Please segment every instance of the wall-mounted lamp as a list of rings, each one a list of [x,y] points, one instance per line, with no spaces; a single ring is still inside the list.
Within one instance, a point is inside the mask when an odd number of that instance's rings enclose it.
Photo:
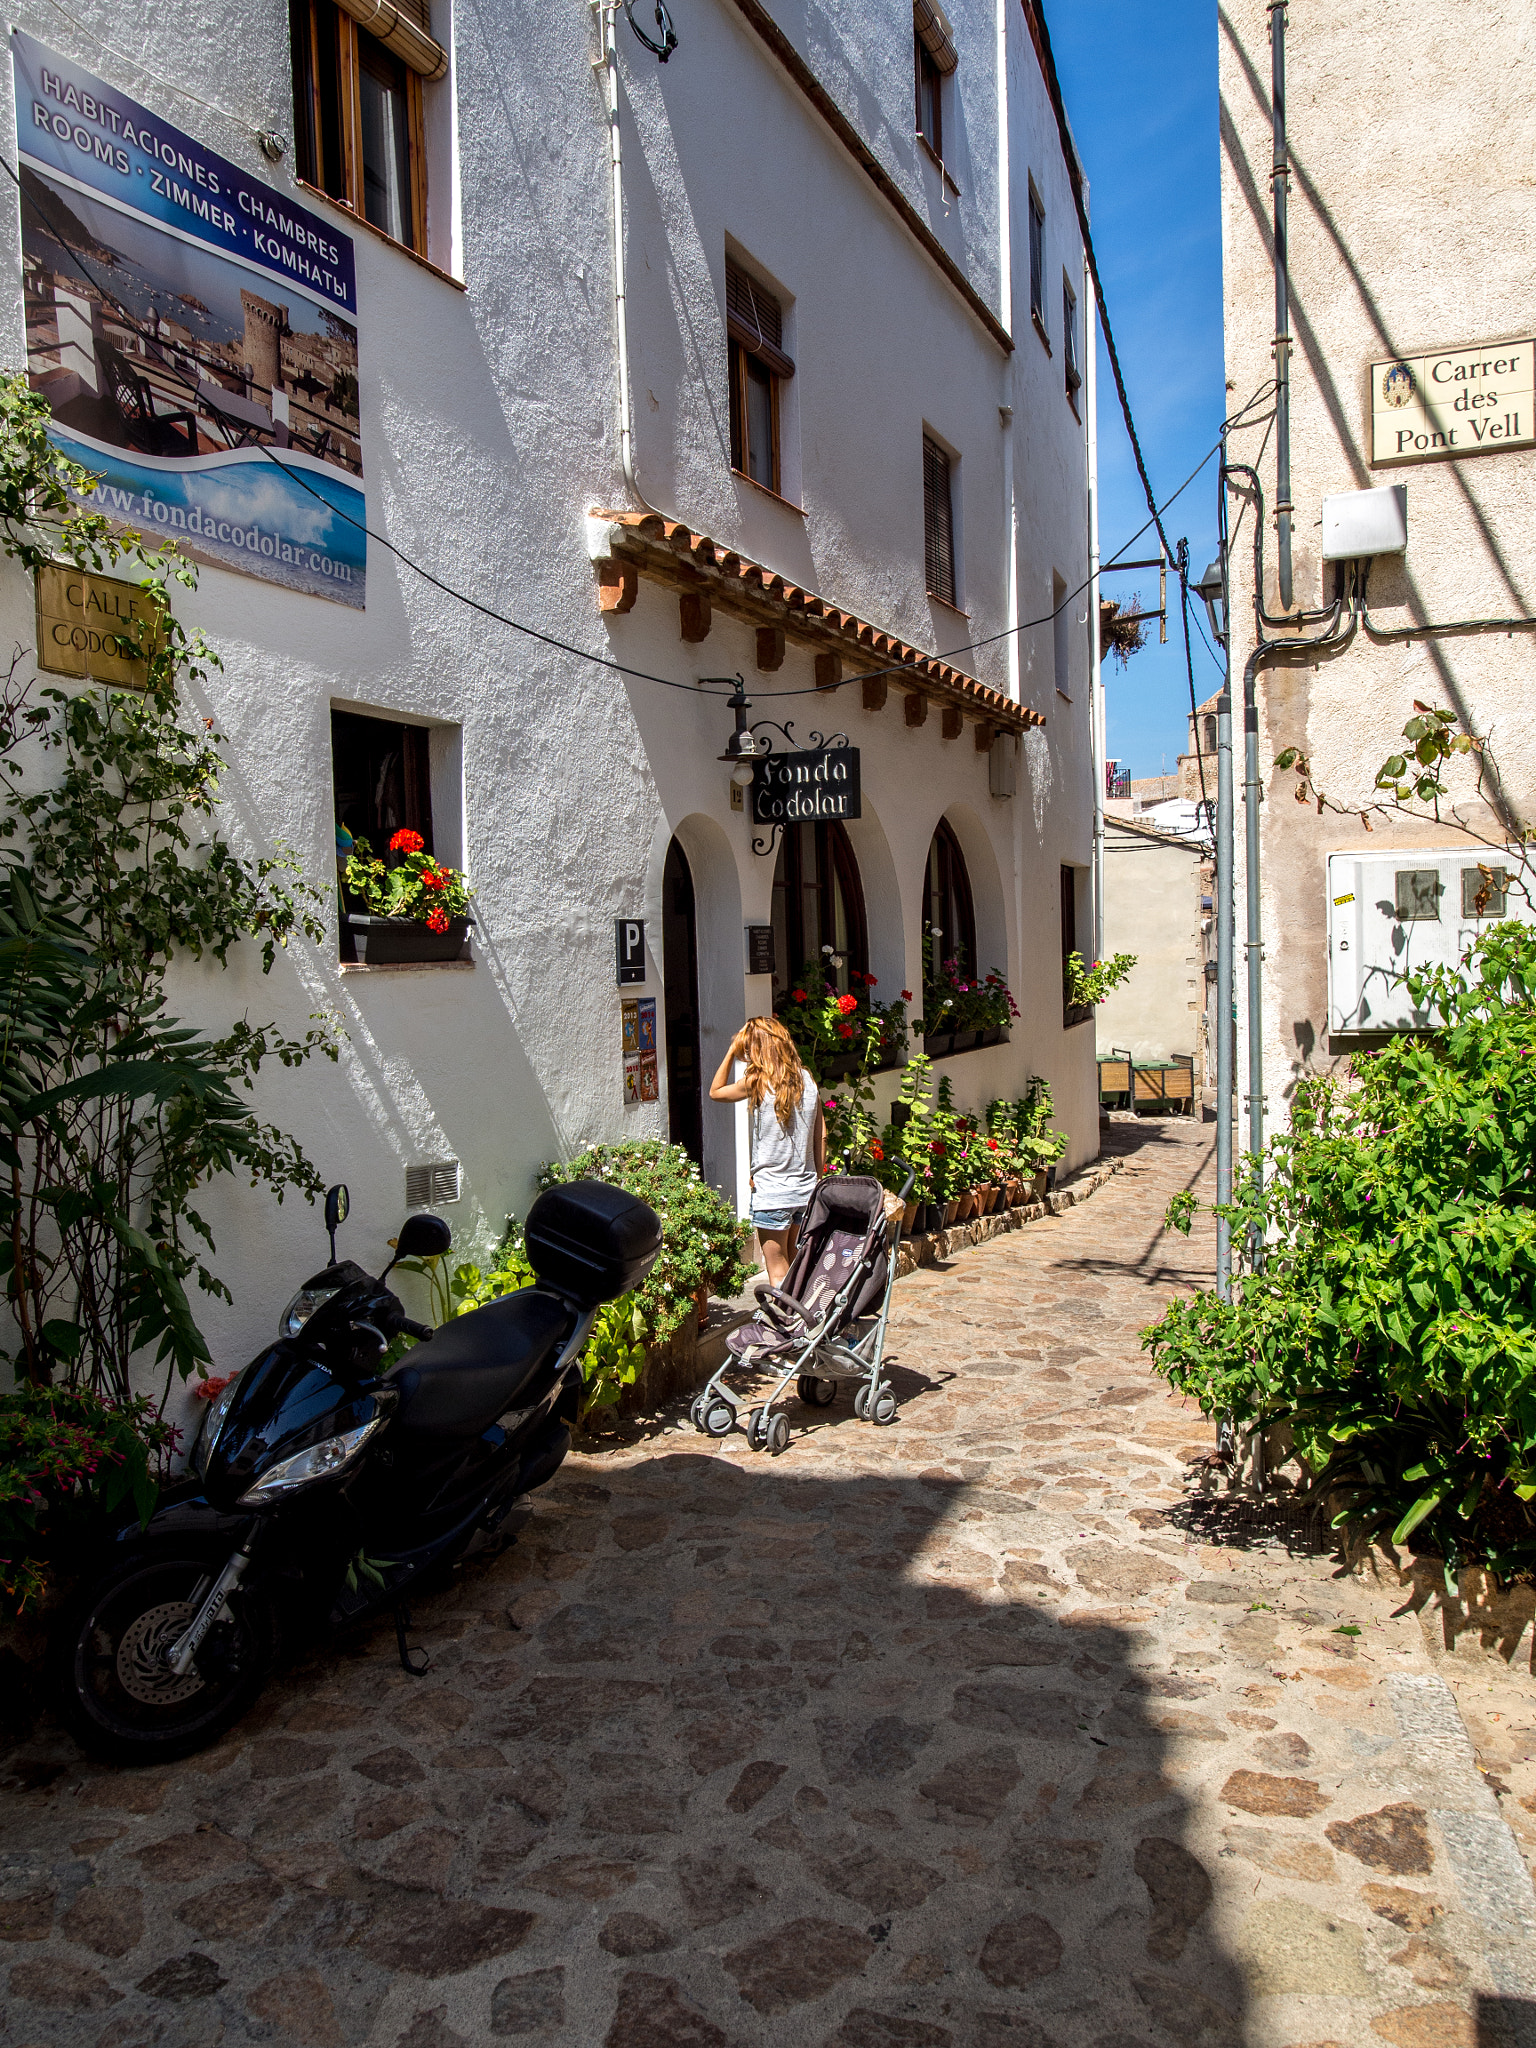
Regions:
[[[1227,607],[1225,578],[1222,561],[1219,557],[1210,563],[1194,588],[1205,604],[1213,635],[1217,642],[1224,647],[1227,639]]]
[[[726,702],[734,714],[735,727],[719,760],[731,765],[730,783],[745,790],[754,780],[756,758],[767,749],[760,746],[746,722],[751,701],[745,695],[744,679],[738,674],[735,678],[700,678],[703,684],[734,683],[734,690]]]

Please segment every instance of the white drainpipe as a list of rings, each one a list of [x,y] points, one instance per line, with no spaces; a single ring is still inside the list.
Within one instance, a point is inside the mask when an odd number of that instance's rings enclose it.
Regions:
[[[1100,549],[1097,474],[1096,368],[1097,322],[1096,301],[1085,264],[1082,302],[1086,310],[1083,373],[1087,452],[1090,640],[1091,648],[1090,721],[1093,786],[1093,884],[1095,960],[1104,958],[1104,862],[1107,737],[1106,707],[1103,685],[1099,598]]]
[[[618,0],[591,0],[600,18],[603,58],[593,66],[605,72],[610,155],[613,238],[614,293],[617,348],[618,419],[621,465],[629,490],[643,511],[656,511],[640,490],[636,475],[627,324],[627,299],[619,77],[615,28]]]

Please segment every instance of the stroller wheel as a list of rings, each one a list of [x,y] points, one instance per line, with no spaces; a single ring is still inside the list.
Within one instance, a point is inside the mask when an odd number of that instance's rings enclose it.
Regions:
[[[868,1411],[873,1422],[880,1426],[888,1425],[895,1420],[897,1413],[897,1401],[893,1391],[888,1387],[881,1387]]]
[[[767,1444],[768,1414],[765,1407],[758,1406],[750,1410],[747,1421],[746,1433],[749,1447],[755,1450],[763,1450]]]
[[[690,1405],[689,1412],[690,1419],[696,1428],[702,1431],[706,1428],[704,1417],[707,1403],[707,1396],[700,1394],[694,1398]]]
[[[788,1448],[791,1433],[788,1418],[784,1413],[777,1413],[769,1419],[766,1432],[766,1445],[771,1455],[778,1455]]]
[[[854,1399],[854,1411],[857,1418],[863,1420],[866,1415],[870,1390],[867,1383],[859,1386]]]
[[[715,1402],[704,1411],[700,1425],[706,1433],[714,1437],[724,1437],[730,1433],[736,1418],[728,1402],[721,1400]]]
[[[837,1392],[837,1381],[828,1379],[820,1379],[813,1375],[800,1375],[797,1387],[799,1398],[804,1405],[820,1408],[829,1406],[835,1401]]]

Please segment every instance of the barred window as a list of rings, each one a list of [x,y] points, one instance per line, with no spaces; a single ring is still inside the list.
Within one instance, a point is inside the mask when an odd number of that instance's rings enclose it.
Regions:
[[[951,605],[956,603],[956,576],[951,465],[950,456],[930,437],[925,435],[923,441],[924,533],[926,586],[930,594]]]

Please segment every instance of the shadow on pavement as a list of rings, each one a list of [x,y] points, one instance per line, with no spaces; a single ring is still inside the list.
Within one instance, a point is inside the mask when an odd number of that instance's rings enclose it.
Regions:
[[[417,1606],[416,1638],[432,1647],[436,1669],[418,1684],[398,1672],[387,1632],[315,1658],[274,1685],[258,1715],[215,1753],[156,1777],[99,1771],[44,1734],[29,1749],[69,1765],[47,1788],[13,1797],[7,1821],[11,2030],[19,2043],[171,2048],[250,2038],[448,2048],[499,2037],[644,2048],[803,2043],[851,2048],[1239,2048],[1243,1986],[1210,1930],[1211,1877],[1185,1844],[1187,1804],[1169,1759],[1170,1731],[1199,1740],[1210,1680],[1196,1668],[1160,1669],[1131,1609],[1043,1610],[1056,1585],[1037,1557],[1049,1514],[1006,1491],[898,1472],[838,1477],[684,1452],[553,1485],[518,1549]]]

